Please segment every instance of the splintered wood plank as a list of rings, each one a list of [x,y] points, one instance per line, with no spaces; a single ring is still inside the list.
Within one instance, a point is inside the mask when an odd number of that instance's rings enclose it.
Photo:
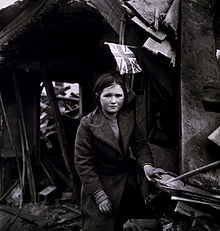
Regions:
[[[191,205],[191,204],[180,201],[179,201],[176,206],[175,210],[173,211],[180,213],[189,217],[191,217],[193,213],[195,217],[206,215],[205,216],[209,215],[206,212],[202,211],[202,208],[198,209],[197,207]]]
[[[126,1],[126,4],[136,11],[136,13],[144,19],[148,25],[153,25],[155,22],[155,15],[157,10],[158,14],[165,13],[167,12],[173,1],[174,0],[129,0],[131,1]]]
[[[167,14],[163,22],[164,25],[171,28],[174,32],[176,34],[177,34],[177,30],[179,25],[179,20],[180,4],[180,0],[174,0],[170,8],[169,9]]]
[[[213,142],[219,146],[220,146],[220,125],[217,129],[208,136],[208,139]]]
[[[170,59],[170,63],[171,62],[173,66],[175,66],[176,56],[176,52],[174,48],[172,48],[170,41],[166,40],[165,40],[160,43],[151,38],[148,38],[146,42],[144,43],[143,47],[155,54],[157,55],[160,54]]]
[[[220,208],[220,206],[218,204],[202,201],[200,200],[190,199],[183,197],[173,196],[172,195],[171,200],[175,200],[185,202],[193,203],[202,205],[206,205],[211,206],[219,210]]]
[[[141,20],[136,16],[131,19],[134,22],[143,29],[155,38],[159,40],[159,41],[163,41],[166,38],[167,34],[159,30],[154,29],[148,26]]]
[[[39,192],[39,195],[46,196],[53,192],[56,188],[55,186],[47,186],[46,188]]]

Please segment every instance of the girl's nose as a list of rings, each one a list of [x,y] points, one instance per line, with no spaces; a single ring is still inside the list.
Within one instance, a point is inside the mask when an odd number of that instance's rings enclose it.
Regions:
[[[111,97],[111,103],[116,103],[116,99],[113,95],[113,97]]]

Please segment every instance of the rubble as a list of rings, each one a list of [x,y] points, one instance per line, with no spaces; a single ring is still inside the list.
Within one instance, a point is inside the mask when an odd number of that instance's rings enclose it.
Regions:
[[[34,203],[36,204],[31,203],[25,204],[20,211],[18,207],[6,205],[0,205],[0,230],[43,230],[72,230],[76,231],[80,230],[81,226],[81,214],[80,209],[69,201],[67,207],[63,203],[57,202],[48,205],[44,203]],[[9,224],[17,214],[18,214],[17,218],[13,224]]]

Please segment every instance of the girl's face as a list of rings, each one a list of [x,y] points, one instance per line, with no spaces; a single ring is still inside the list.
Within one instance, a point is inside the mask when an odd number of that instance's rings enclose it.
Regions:
[[[116,84],[115,85],[108,87],[104,88],[101,94],[100,95],[100,101],[102,109],[102,110],[108,114],[114,114],[118,112],[121,108],[123,106],[124,100],[124,93],[120,85]]]

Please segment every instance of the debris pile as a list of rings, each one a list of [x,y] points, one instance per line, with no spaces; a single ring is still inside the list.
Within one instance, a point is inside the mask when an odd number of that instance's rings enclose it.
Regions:
[[[7,205],[0,205],[0,230],[57,230],[70,230],[79,231],[81,227],[81,212],[79,208],[70,202],[65,202],[57,200],[56,203],[50,204],[39,203],[35,204],[31,203],[26,204],[21,208],[16,207]]]

